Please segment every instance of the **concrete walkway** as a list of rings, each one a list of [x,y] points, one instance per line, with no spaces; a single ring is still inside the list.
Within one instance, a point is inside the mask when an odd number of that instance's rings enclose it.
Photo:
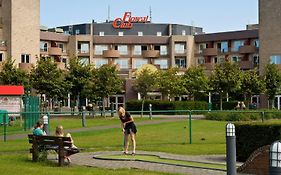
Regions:
[[[80,165],[83,166],[96,167],[114,169],[145,169],[143,170],[162,172],[175,173],[193,175],[225,175],[227,171],[214,170],[201,168],[197,168],[178,165],[173,165],[158,163],[144,162],[140,161],[128,160],[107,160],[95,159],[94,156],[109,155],[120,155],[122,151],[107,151],[105,152],[95,152],[81,153],[71,156],[72,164]],[[205,163],[212,163],[225,164],[225,157],[224,155],[192,156],[188,156],[172,154],[167,153],[155,152],[138,151],[137,154],[148,155],[152,155],[159,156],[163,158],[173,159],[178,160],[193,161]]]

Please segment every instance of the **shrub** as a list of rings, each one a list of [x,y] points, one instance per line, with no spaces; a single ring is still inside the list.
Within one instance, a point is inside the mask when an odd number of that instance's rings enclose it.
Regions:
[[[266,145],[270,145],[275,141],[280,139],[281,124],[259,123],[235,123],[236,131],[236,138],[237,156],[237,160],[242,162],[246,161],[249,156],[257,149],[261,147]]]
[[[149,109],[149,104],[152,104],[152,110],[154,111],[181,110],[207,110],[208,108],[208,104],[207,102],[197,101],[164,101],[154,100],[156,101],[150,100],[145,100],[144,105],[144,111],[148,111]],[[142,101],[138,100],[134,100],[126,102],[126,110],[131,111],[141,111],[141,105]],[[156,114],[181,114],[184,112],[160,112]]]
[[[244,121],[259,120],[261,117],[260,113],[248,113],[238,112],[234,111],[236,112],[210,112],[205,114],[206,119],[209,120],[226,121]]]

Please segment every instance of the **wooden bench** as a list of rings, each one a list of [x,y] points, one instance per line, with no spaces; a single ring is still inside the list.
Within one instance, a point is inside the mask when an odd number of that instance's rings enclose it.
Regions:
[[[34,161],[38,161],[40,151],[41,152],[51,150],[55,150],[58,154],[58,162],[59,166],[63,166],[64,164],[64,159],[66,155],[66,150],[64,149],[72,146],[71,139],[70,137],[49,136],[36,136],[32,134],[28,134],[29,143],[32,144],[32,148],[30,149],[30,153],[32,153],[32,160]]]

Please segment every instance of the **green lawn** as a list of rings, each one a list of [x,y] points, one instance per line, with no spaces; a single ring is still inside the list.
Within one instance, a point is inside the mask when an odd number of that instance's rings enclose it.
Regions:
[[[193,143],[189,145],[189,132],[187,120],[150,125],[138,125],[138,122],[146,121],[146,119],[135,118],[138,131],[137,136],[137,150],[151,151],[155,151],[180,154],[184,155],[225,154],[225,132],[224,130],[226,122],[222,122],[201,120],[196,120],[192,121],[192,133]],[[0,174],[14,174],[20,171],[22,175],[29,174],[35,174],[43,172],[50,174],[78,174],[82,171],[82,174],[164,174],[162,173],[156,173],[139,170],[128,170],[124,169],[115,171],[111,170],[73,166],[60,168],[53,164],[40,162],[36,163],[31,162],[31,157],[28,151],[31,146],[27,141],[27,138],[25,138],[0,143],[0,167],[5,172]],[[119,120],[115,118],[99,118],[97,119],[87,119],[87,127],[102,126],[118,126],[118,128],[112,129],[106,129],[95,131],[89,131],[74,133],[72,133],[75,143],[78,147],[83,148],[82,152],[89,151],[122,151],[123,137]],[[56,125],[61,124],[63,125],[65,129],[77,128],[81,127],[81,120],[73,118],[57,118],[51,121],[52,131]]]

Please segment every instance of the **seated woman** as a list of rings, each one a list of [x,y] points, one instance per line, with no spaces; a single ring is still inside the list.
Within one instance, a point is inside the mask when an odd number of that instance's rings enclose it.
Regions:
[[[79,152],[79,150],[74,144],[74,142],[72,138],[70,133],[66,133],[68,134],[64,135],[63,127],[60,125],[56,127],[55,135],[57,136],[66,137],[70,137],[71,139],[72,146],[68,148],[65,148],[66,152],[66,154],[65,159],[69,162],[71,162],[71,159],[68,157],[71,155]]]
[[[39,121],[38,121],[34,127],[33,131],[33,135],[38,136],[46,135],[46,134],[43,130],[43,123]]]

